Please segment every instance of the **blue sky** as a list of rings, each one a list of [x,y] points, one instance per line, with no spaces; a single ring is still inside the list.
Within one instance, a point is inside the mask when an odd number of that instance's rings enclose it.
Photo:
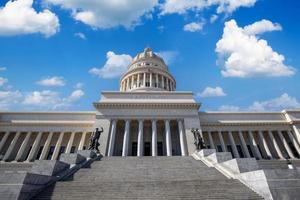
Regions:
[[[116,0],[112,1],[92,0],[87,2],[76,0],[24,0],[10,1],[0,0],[0,110],[94,110],[92,103],[99,100],[101,90],[119,90],[119,77],[126,67],[129,59],[148,46],[168,60],[169,68],[177,81],[177,91],[193,91],[198,102],[202,103],[201,110],[277,110],[300,107],[299,76],[300,60],[299,56],[300,48],[300,2],[289,0],[285,1],[275,0],[247,0],[243,1],[225,0],[167,0],[163,1],[151,0]],[[96,73],[90,73],[92,68],[98,69]],[[107,52],[112,52],[111,56],[107,58]]]

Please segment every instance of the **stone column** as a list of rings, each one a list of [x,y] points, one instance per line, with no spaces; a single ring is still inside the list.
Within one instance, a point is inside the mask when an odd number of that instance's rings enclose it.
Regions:
[[[129,78],[126,78],[126,90],[127,92],[130,88],[129,82]]]
[[[265,137],[263,136],[263,132],[261,131],[259,131],[259,136],[261,143],[262,143],[266,153],[268,157],[268,158],[273,159],[273,157],[266,141]]]
[[[288,133],[289,138],[292,143],[296,149],[298,153],[299,156],[300,154],[300,148],[299,144],[298,144],[296,139],[293,135],[291,131],[287,131]]]
[[[30,137],[32,133],[33,132],[29,132],[25,134],[27,135],[26,136],[22,143],[20,148],[19,149],[19,150],[15,159],[17,161],[23,161],[24,159],[25,152],[26,148],[28,145]]]
[[[8,135],[9,137],[10,132],[5,132],[5,133],[0,143],[0,154],[2,150],[6,141],[7,141]]]
[[[167,156],[172,156],[172,149],[171,134],[169,120],[165,120],[165,130],[166,140],[166,144]]]
[[[162,88],[163,90],[165,85],[164,84],[164,76],[162,74]]]
[[[40,146],[40,142],[43,134],[42,132],[38,132],[35,140],[32,147],[28,157],[27,160],[27,161],[31,162],[29,161],[34,161],[36,158],[36,156],[38,152]]]
[[[212,134],[212,133],[208,131],[208,133],[207,131],[209,139],[210,145],[210,149],[216,149],[213,141]]]
[[[146,73],[144,73],[143,76],[143,87],[146,87]]]
[[[237,158],[239,158],[239,155],[237,150],[236,143],[235,142],[231,131],[228,132],[228,133],[232,148],[234,157]]]
[[[139,120],[139,124],[138,135],[138,145],[137,152],[137,156],[143,156],[143,145],[144,147],[143,142],[144,144],[143,135],[143,120]]]
[[[181,155],[183,156],[187,156],[187,149],[186,138],[185,129],[184,131],[182,120],[178,120],[179,137],[180,139]]]
[[[156,88],[158,88],[159,87],[158,74],[156,74]]]
[[[108,154],[109,158],[111,156],[113,156],[114,150],[115,141],[116,129],[117,122],[116,120],[112,120],[112,125],[111,130],[109,143]]]
[[[226,148],[225,144],[223,139],[222,132],[218,131],[218,134],[221,145],[222,151],[225,152],[227,151]]]
[[[273,131],[268,131],[269,136],[273,144],[278,155],[280,159],[285,159],[279,147],[279,146],[276,141],[272,132]]]
[[[152,77],[152,73],[150,73],[150,82],[149,80],[150,84],[150,87],[153,87],[152,82],[153,84]]]
[[[46,141],[44,145],[44,147],[42,151],[41,155],[39,159],[41,160],[45,160],[47,158],[47,154],[50,146],[53,135],[53,132],[49,132],[49,134]]]
[[[298,129],[296,125],[292,125],[292,128],[295,134],[295,136],[298,142],[299,145],[300,143],[300,134]]]
[[[52,156],[51,160],[57,160],[60,152],[61,145],[63,140],[64,134],[64,132],[61,132],[58,139],[56,144],[55,147],[54,152]]]
[[[11,143],[8,148],[8,149],[5,154],[3,158],[4,161],[9,161],[12,153],[20,136],[21,132],[16,132],[16,133]]]
[[[76,132],[72,132],[69,140],[67,145],[66,152],[67,153],[71,153],[71,150],[73,143],[75,135]]]
[[[261,153],[260,152],[258,148],[258,146],[256,142],[252,132],[250,130],[249,133],[249,137],[252,145],[254,149],[254,151],[256,158],[261,159],[262,159]]]
[[[134,75],[132,75],[131,78],[131,89],[135,88],[134,87]]]
[[[242,131],[238,131],[239,137],[242,147],[243,151],[245,155],[245,157],[250,158],[251,157],[248,150],[246,143],[244,139]]]
[[[169,82],[169,79],[167,77],[166,79],[166,85],[168,92],[170,88]]]
[[[154,118],[152,121],[152,156],[157,156],[157,130],[156,121]]]
[[[87,132],[83,132],[81,138],[79,145],[78,150],[83,150],[84,145],[85,143]]]
[[[284,146],[287,151],[288,154],[290,158],[295,159],[295,156],[294,156],[292,151],[289,146],[286,140],[281,131],[278,131],[278,134],[280,138],[283,143]]]
[[[140,87],[140,73],[138,73],[137,76],[137,87]]]
[[[128,156],[128,148],[129,144],[130,132],[130,120],[126,120],[125,125],[125,130],[124,134],[123,145],[122,156]]]

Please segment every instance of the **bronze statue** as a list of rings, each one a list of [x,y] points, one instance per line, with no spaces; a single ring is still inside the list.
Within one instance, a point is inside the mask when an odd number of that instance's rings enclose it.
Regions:
[[[100,153],[99,147],[100,145],[99,141],[101,134],[104,131],[103,128],[102,126],[100,132],[98,128],[96,128],[96,129],[92,134],[90,138],[90,143],[89,150],[96,150],[98,154],[99,153]]]
[[[194,137],[194,144],[196,148],[196,150],[200,150],[205,148],[206,145],[205,144],[202,137],[201,138],[200,130],[198,129],[194,129],[194,128],[190,131],[193,133]]]

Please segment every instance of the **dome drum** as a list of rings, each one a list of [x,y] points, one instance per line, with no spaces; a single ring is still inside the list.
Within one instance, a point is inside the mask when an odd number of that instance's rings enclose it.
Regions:
[[[167,66],[164,61],[149,48],[145,48],[144,52],[140,53],[134,58],[132,63],[128,66],[128,70],[122,77],[120,81],[120,91],[168,91],[176,91],[176,82],[172,75],[170,74]]]

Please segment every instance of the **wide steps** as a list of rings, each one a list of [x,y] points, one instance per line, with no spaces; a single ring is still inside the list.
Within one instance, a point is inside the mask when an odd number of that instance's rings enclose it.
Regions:
[[[34,199],[45,200],[51,199],[55,200],[59,200],[63,199],[68,200],[90,199],[94,200],[103,199],[262,199],[261,197],[236,180],[228,179],[219,172],[213,168],[209,168],[201,162],[195,160],[191,157],[126,157],[128,158],[114,157],[109,158],[105,157],[100,161],[95,161],[90,168],[81,169],[72,177],[65,181],[59,182],[49,187]]]

